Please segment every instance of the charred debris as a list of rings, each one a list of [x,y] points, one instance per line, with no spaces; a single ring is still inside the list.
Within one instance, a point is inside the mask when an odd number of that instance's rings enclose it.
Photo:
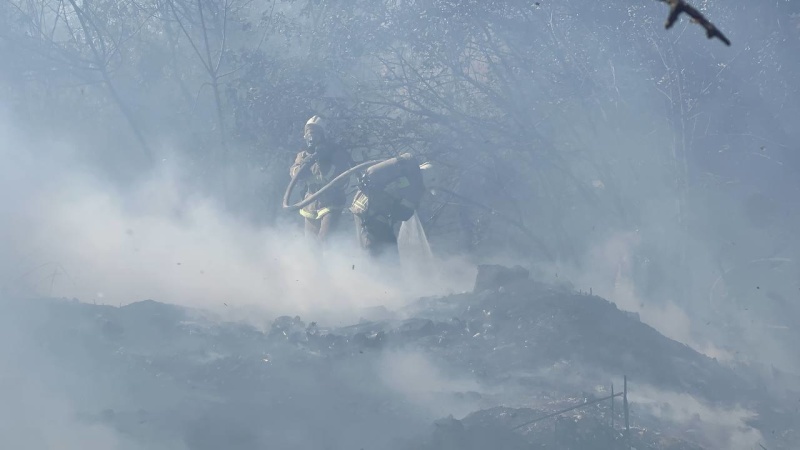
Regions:
[[[37,346],[46,350],[61,379],[77,378],[91,384],[96,400],[81,399],[80,421],[106,424],[143,443],[177,440],[190,449],[220,448],[239,449],[262,448],[270,443],[285,449],[327,444],[326,448],[447,449],[455,448],[682,449],[719,448],[697,431],[708,417],[675,424],[637,404],[637,392],[654,389],[680,393],[716,408],[744,408],[758,412],[749,425],[771,439],[766,448],[789,448],[796,434],[797,413],[778,399],[745,368],[727,366],[663,335],[603,298],[531,279],[527,271],[521,267],[481,266],[473,291],[450,296],[420,299],[400,310],[372,309],[364,314],[373,318],[349,326],[331,327],[290,316],[279,317],[262,327],[220,321],[207,313],[147,300],[118,308],[61,300],[43,300],[22,302],[14,320],[36,335]],[[419,354],[446,373],[469,378],[470,383],[443,384],[420,395],[386,387],[382,377],[400,370],[399,378],[416,377],[415,358],[386,367],[386,362],[398,354]],[[420,407],[420,401],[453,406],[459,417]]]

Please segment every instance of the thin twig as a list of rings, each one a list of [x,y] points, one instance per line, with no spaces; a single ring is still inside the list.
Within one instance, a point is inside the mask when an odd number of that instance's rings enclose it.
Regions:
[[[516,426],[511,429],[515,430],[525,426],[530,425],[539,421],[544,420],[548,418],[554,417],[567,412],[583,407],[587,406],[604,401],[617,397],[621,396],[624,394],[621,392],[612,395],[590,401],[577,405],[558,411],[521,424]]]

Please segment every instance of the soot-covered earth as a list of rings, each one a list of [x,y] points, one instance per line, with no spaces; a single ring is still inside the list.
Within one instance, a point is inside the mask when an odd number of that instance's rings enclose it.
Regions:
[[[778,389],[755,368],[721,363],[663,335],[603,298],[532,280],[524,269],[482,265],[473,292],[418,300],[400,310],[372,309],[356,324],[332,327],[290,316],[279,317],[262,326],[221,320],[211,313],[147,300],[120,307],[88,304],[66,299],[4,299],[0,319],[3,338],[4,374],[0,391],[7,397],[3,441],[18,448],[128,448],[207,450],[284,449],[604,449],[792,448],[798,440],[800,396],[791,390]],[[623,397],[593,402],[623,392],[627,376],[628,431]]]

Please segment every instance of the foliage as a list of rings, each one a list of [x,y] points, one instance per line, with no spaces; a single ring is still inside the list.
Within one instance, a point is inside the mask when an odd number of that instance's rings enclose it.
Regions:
[[[670,31],[663,30],[664,5],[645,1],[632,5],[584,0],[552,3],[524,0],[125,0],[4,0],[0,7],[0,56],[3,60],[4,97],[18,104],[20,113],[76,130],[105,130],[118,154],[140,154],[138,159],[116,159],[111,171],[142,170],[155,162],[163,141],[179,147],[194,167],[197,186],[225,199],[232,209],[266,223],[281,217],[276,200],[286,181],[286,168],[300,143],[302,123],[312,114],[323,113],[332,121],[333,136],[360,158],[413,151],[439,163],[446,171],[447,188],[473,203],[443,194],[430,198],[424,209],[425,225],[439,246],[481,254],[509,248],[529,260],[578,260],[600,235],[667,222],[675,225],[686,252],[697,190],[722,176],[714,148],[735,148],[739,143],[732,128],[754,130],[762,125],[743,122],[741,114],[718,110],[720,102],[734,105],[756,91],[738,88],[754,80],[769,99],[753,103],[768,111],[780,99],[768,83],[777,82],[795,99],[798,90],[776,66],[770,78],[746,79],[729,68],[738,58],[682,21]],[[761,35],[760,65],[776,64],[787,39],[797,43],[797,29],[788,26]],[[726,30],[742,19],[734,7],[707,0],[697,5]],[[786,128],[768,121],[756,133],[785,133],[777,139],[787,143]],[[766,21],[792,7],[781,3],[761,12]],[[263,180],[252,186],[242,181],[254,177]]]

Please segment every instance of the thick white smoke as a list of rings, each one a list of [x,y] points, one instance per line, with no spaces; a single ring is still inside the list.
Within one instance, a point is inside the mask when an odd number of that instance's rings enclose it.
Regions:
[[[164,158],[157,168],[124,191],[71,158],[69,143],[35,141],[15,133],[7,124],[0,124],[0,157],[3,161],[1,182],[3,218],[0,234],[10,245],[0,261],[0,273],[5,290],[16,295],[73,297],[82,301],[118,305],[147,299],[213,309],[258,308],[273,314],[346,315],[371,306],[397,307],[419,296],[471,288],[472,269],[456,262],[442,265],[442,272],[412,270],[401,273],[388,272],[363,256],[349,238],[335,241],[324,254],[304,240],[299,214],[296,223],[263,229],[228,213],[215,201],[191,191],[182,183],[182,163],[177,157]],[[351,217],[342,217],[342,236],[350,237]]]

